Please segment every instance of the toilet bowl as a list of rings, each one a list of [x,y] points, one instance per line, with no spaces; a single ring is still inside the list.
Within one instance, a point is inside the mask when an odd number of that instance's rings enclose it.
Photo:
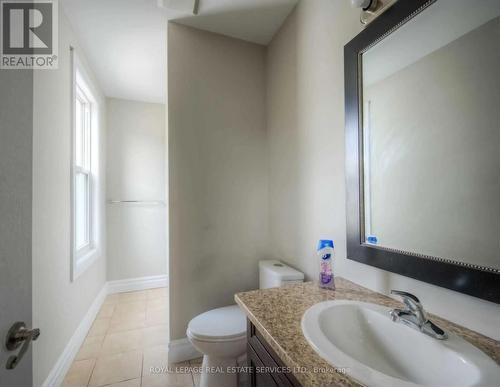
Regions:
[[[195,348],[199,351],[204,354],[202,366],[202,372],[200,380],[200,387],[235,387],[237,384],[237,358],[241,356],[246,350],[246,318],[244,314],[237,305],[233,305],[208,311],[199,315],[190,321],[187,330],[187,337]]]
[[[193,346],[204,355],[200,380],[200,387],[236,387],[238,383],[237,359],[245,354],[247,341],[246,332],[246,316],[236,304],[211,310],[197,316],[189,322],[186,334]],[[303,282],[304,274],[276,260],[259,261],[259,288],[277,287],[292,283]]]

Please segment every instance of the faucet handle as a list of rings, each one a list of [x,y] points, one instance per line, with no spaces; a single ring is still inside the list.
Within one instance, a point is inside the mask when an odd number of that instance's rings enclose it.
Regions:
[[[403,298],[403,302],[409,310],[413,312],[417,312],[421,315],[420,317],[425,320],[426,319],[423,307],[419,299],[414,295],[410,293],[402,291],[396,290],[391,290],[391,294],[397,295]]]
[[[414,295],[410,293],[404,291],[396,290],[392,289],[394,290],[391,290],[391,294],[398,295],[402,297],[404,299],[408,298],[415,302],[415,303],[420,304],[420,300]]]

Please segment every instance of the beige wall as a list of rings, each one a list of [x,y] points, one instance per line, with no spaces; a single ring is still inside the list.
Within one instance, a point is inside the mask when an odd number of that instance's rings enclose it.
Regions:
[[[335,240],[337,253],[336,273],[360,284],[386,294],[392,289],[406,290],[418,295],[427,309],[438,314],[495,338],[499,339],[500,306],[495,304],[377,269],[346,259],[345,180],[343,46],[360,31],[359,10],[351,8],[349,1],[316,0],[301,2],[272,41],[267,55],[267,127],[269,139],[270,224],[271,248],[274,256],[283,259],[306,273],[309,279],[316,279],[317,263],[314,257],[314,247],[319,238],[331,237]]]
[[[378,237],[380,245],[440,257],[457,259],[464,262],[500,268],[500,204],[498,197],[500,190],[500,154],[498,150],[500,139],[498,102],[500,98],[500,86],[491,80],[497,78],[500,65],[500,51],[489,49],[497,44],[500,31],[500,18],[496,18],[388,77],[365,88],[363,94],[365,101],[370,101],[371,164],[371,233]]]
[[[188,321],[197,314],[213,308],[233,304],[235,292],[256,288],[258,284],[257,261],[265,257],[268,238],[267,217],[267,155],[265,126],[264,47],[170,23],[168,33],[169,124],[170,246],[170,289],[171,339],[184,338]]]
[[[98,294],[105,284],[106,278],[106,256],[101,256],[80,276],[74,282],[70,282],[70,262],[71,258],[70,235],[70,179],[71,155],[70,151],[72,126],[70,117],[72,76],[70,62],[70,45],[75,47],[81,60],[85,63],[84,53],[80,49],[68,21],[60,6],[59,11],[59,69],[35,71],[34,80],[33,187],[33,326],[40,328],[42,334],[33,347],[34,379],[33,386],[41,386]],[[96,95],[100,108],[99,118],[101,162],[99,166],[100,175],[99,188],[99,208],[101,216],[98,222],[103,225],[105,212],[104,196],[105,138],[105,100],[102,94]],[[101,227],[100,239],[103,243],[101,251],[106,251],[104,227]],[[92,73],[87,65],[87,73]]]
[[[165,201],[165,105],[149,103],[107,98],[107,198],[115,200],[158,200]],[[107,209],[108,265],[107,280],[118,280],[150,276],[163,275],[167,274],[167,245],[166,206],[146,204],[110,204]]]

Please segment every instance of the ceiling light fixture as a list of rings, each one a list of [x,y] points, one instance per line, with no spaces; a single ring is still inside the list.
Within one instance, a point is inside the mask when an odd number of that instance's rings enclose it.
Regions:
[[[358,8],[362,8],[363,11],[375,10],[377,6],[377,0],[351,0],[351,2],[352,6]]]
[[[365,25],[369,23],[379,16],[397,2],[399,0],[350,0],[352,7],[361,8],[360,17],[360,22]]]

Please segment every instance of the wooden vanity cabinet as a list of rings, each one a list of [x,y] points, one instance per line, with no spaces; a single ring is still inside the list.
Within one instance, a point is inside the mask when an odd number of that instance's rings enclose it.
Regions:
[[[247,319],[247,335],[248,339],[247,350],[247,364],[250,369],[248,380],[248,387],[301,387],[301,385],[296,379],[289,368],[285,366],[281,360],[271,348],[260,333],[251,322]]]

